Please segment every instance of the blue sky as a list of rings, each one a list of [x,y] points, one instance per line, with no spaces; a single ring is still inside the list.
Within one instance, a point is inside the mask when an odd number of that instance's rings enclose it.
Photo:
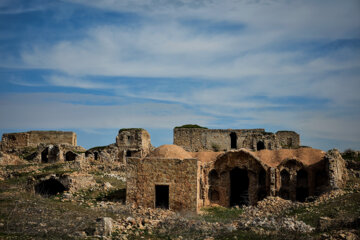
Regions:
[[[329,0],[307,1],[275,0],[271,1],[229,0],[64,0],[55,1],[34,0],[0,0],[0,133],[31,130],[70,130],[78,133],[78,144],[86,148],[113,143],[119,128],[140,127],[149,130],[154,146],[172,143],[172,130],[174,126],[193,123],[213,128],[264,128],[269,131],[294,130],[301,134],[302,144],[325,150],[336,148],[343,150],[347,148],[360,149],[360,2],[356,0],[351,1]]]

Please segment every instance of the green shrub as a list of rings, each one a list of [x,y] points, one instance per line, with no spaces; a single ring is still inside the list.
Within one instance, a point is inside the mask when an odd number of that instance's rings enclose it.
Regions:
[[[208,128],[200,126],[196,124],[186,124],[181,126],[177,126],[174,128],[197,128],[204,129],[208,129]]]

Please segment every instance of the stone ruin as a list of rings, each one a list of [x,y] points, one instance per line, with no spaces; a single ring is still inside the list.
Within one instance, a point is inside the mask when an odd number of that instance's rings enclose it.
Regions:
[[[274,134],[267,132],[263,129],[228,130],[193,128],[174,128],[174,145],[164,145],[154,149],[151,142],[149,133],[143,129],[120,129],[115,143],[110,145],[87,150],[76,145],[76,134],[52,131],[44,132],[34,131],[26,133],[4,134],[1,146],[3,152],[17,152],[23,155],[26,148],[24,158],[30,161],[42,163],[49,163],[71,161],[83,161],[116,162],[123,165],[126,172],[126,204],[154,208],[164,208],[178,211],[183,210],[196,212],[202,207],[216,205],[227,207],[255,204],[267,196],[277,196],[295,201],[304,201],[330,190],[343,187],[347,178],[345,162],[337,150],[332,150],[326,153],[320,150],[300,146],[300,135],[291,131],[279,131]],[[38,181],[34,191],[47,193],[60,192],[70,188],[60,177],[52,177]],[[49,190],[43,191],[43,187]],[[48,187],[53,186],[54,190]]]

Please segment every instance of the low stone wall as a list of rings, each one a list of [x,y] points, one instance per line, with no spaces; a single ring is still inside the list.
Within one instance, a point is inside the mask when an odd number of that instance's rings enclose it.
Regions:
[[[16,149],[28,147],[36,147],[40,144],[69,144],[73,146],[77,146],[77,137],[74,132],[54,131],[29,131],[31,132],[11,133],[7,133],[3,134],[2,138],[1,147],[3,151],[11,150]]]
[[[169,192],[169,209],[174,210],[186,210],[194,212],[197,211],[197,178],[198,164],[196,159],[186,159],[182,160],[176,159],[168,159],[146,158],[142,160],[138,158],[128,158],[127,163],[127,204],[134,204],[138,206],[153,208],[155,207],[156,196],[155,189],[157,185],[168,186]]]

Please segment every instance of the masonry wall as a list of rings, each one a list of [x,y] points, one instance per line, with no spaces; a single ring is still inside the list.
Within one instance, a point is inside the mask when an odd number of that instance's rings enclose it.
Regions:
[[[259,144],[263,144],[263,149],[277,149],[281,148],[275,134],[273,133],[267,132],[263,129],[212,129],[190,128],[174,128],[174,144],[182,147],[186,150],[192,152],[208,150],[213,151],[228,151],[232,149],[236,149],[245,148],[253,150],[258,150]],[[236,144],[232,143],[234,140]],[[291,131],[287,134],[290,135]],[[285,139],[285,135],[282,135]],[[295,146],[296,141],[294,141]],[[298,134],[294,133],[298,136]]]
[[[293,131],[277,131],[276,134],[277,139],[281,148],[298,148],[300,145],[300,135]]]
[[[116,138],[116,145],[118,148],[118,155],[116,158],[120,161],[126,164],[126,157],[143,157],[147,155],[153,148],[151,144],[151,140],[150,135],[146,130],[139,128],[130,128],[128,129],[120,129],[118,134]]]
[[[2,139],[2,149],[5,150],[16,149],[26,147],[35,147],[42,143],[45,144],[69,144],[75,146],[77,145],[77,137],[74,132],[54,131],[29,131],[31,132],[13,133],[7,133],[3,134]]]
[[[155,185],[169,185],[169,208],[176,211],[185,210],[196,212],[197,210],[197,181],[198,161],[195,159],[186,159],[182,160],[176,159],[168,159],[146,158],[142,160],[138,158],[127,158],[127,204],[134,204],[138,206],[153,208],[155,207]]]

